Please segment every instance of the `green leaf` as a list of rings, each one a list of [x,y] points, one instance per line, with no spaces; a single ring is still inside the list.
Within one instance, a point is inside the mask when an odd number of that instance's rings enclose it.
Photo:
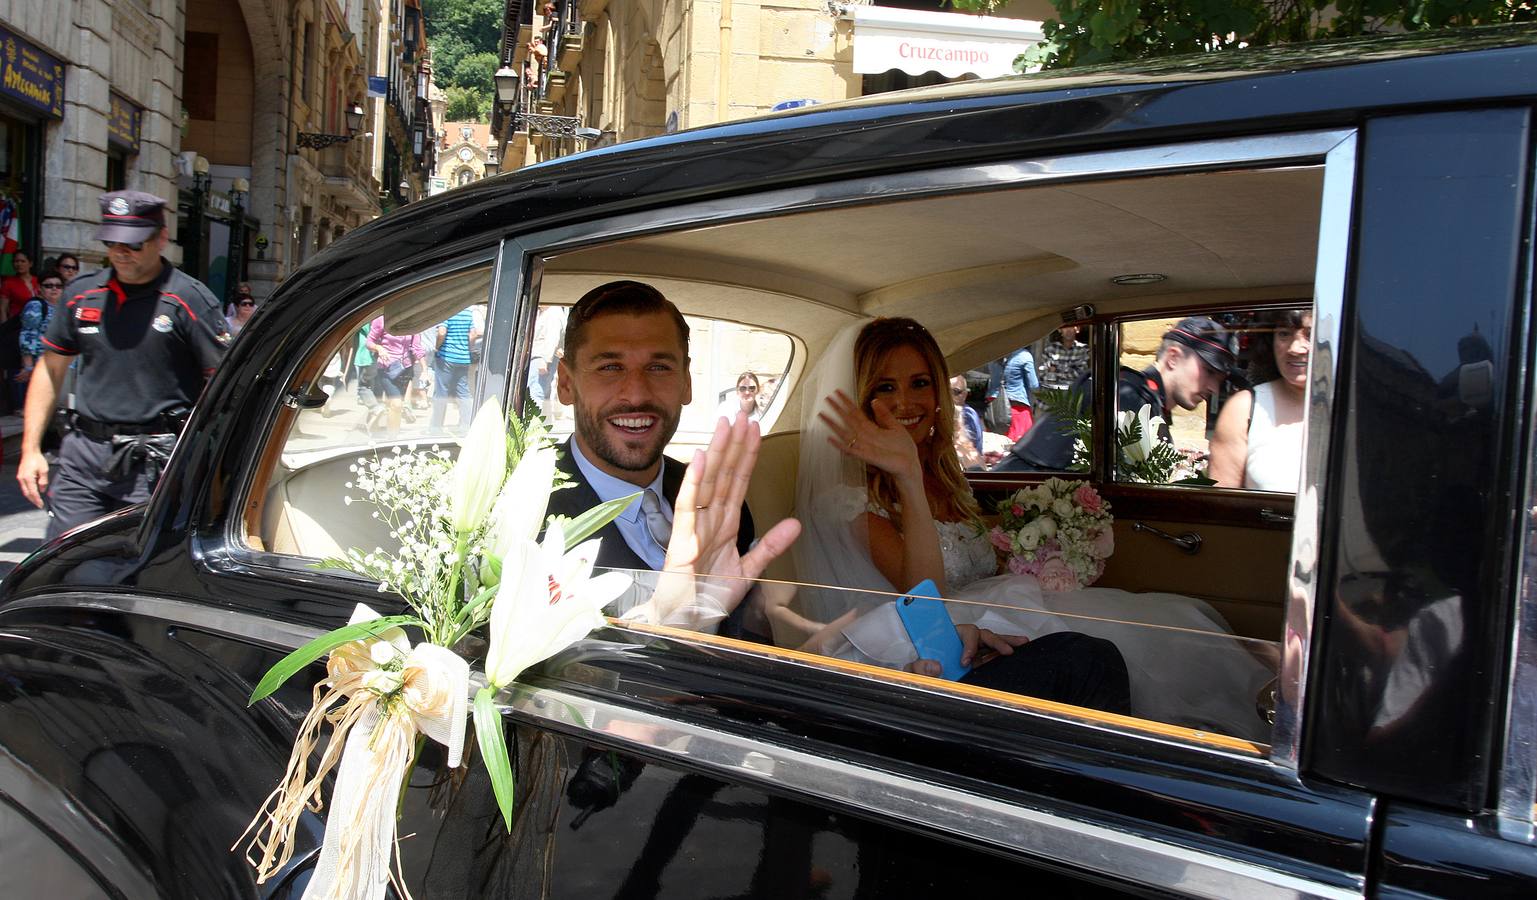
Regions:
[[[407,625],[421,625],[420,620],[413,616],[400,615],[380,618],[348,625],[325,633],[290,653],[267,671],[254,690],[248,702],[249,706],[270,695],[295,674],[340,645],[374,635],[389,628]]]
[[[627,507],[641,495],[637,493],[605,502],[591,508],[569,521],[565,528],[565,550],[570,551],[580,542],[611,522]]]
[[[506,828],[511,833],[513,811],[515,799],[515,784],[505,740],[503,720],[494,702],[496,689],[488,686],[480,689],[474,698],[473,715],[477,739]]]

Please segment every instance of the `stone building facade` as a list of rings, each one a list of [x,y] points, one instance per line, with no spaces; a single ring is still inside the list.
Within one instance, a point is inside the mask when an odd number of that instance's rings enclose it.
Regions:
[[[9,250],[19,247],[38,258],[74,251],[91,265],[102,263],[102,247],[92,239],[101,191],[124,188],[153,192],[175,206],[168,257],[218,291],[229,292],[238,280],[250,280],[259,298],[326,244],[391,207],[424,195],[435,145],[425,123],[428,58],[420,0],[0,0],[0,193],[0,274],[9,273]]]
[[[88,259],[101,260],[101,246],[90,239],[99,217],[98,194],[107,189],[131,188],[174,197],[179,133],[180,44],[187,0],[0,0],[0,64],[6,68],[0,100],[0,199],[9,213],[0,213],[15,244],[39,261],[64,251],[83,252]],[[57,67],[60,78],[43,90],[46,70]],[[11,272],[8,253],[0,253],[0,272]],[[178,247],[168,252],[179,261]]]
[[[1041,39],[1040,20],[1053,14],[1049,0],[1012,0],[997,17],[931,11],[937,4],[908,0],[892,0],[892,5],[800,0],[506,0],[502,48],[504,75],[492,124],[505,170],[591,146],[759,115],[778,108],[844,99],[911,86],[1008,73],[1016,56]]]

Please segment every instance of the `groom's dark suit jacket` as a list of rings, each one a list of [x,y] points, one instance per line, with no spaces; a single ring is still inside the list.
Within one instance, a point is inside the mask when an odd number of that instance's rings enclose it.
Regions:
[[[556,466],[567,475],[572,486],[554,491],[550,496],[548,512],[569,517],[577,516],[601,502],[576,464],[569,440],[561,448]],[[614,522],[610,522],[593,535],[601,540],[596,565],[600,568],[648,569],[649,565],[630,548]],[[718,631],[720,635],[771,644],[770,639],[742,626],[750,603],[743,601],[720,624]],[[663,456],[663,493],[669,505],[675,506],[686,468],[685,464]],[[753,521],[745,502],[741,511],[737,544],[739,553],[747,554],[755,537]]]
[[[569,477],[572,486],[555,491],[550,496],[548,513],[574,517],[602,502],[584,478],[576,462],[569,442],[561,447],[557,467]],[[596,564],[600,568],[648,569],[649,565],[630,548],[614,522],[610,522],[593,536],[602,539]],[[669,505],[674,505],[686,468],[684,464],[663,456],[663,493]],[[753,521],[745,503],[742,508],[737,543],[739,552],[745,554],[750,548],[755,536]]]

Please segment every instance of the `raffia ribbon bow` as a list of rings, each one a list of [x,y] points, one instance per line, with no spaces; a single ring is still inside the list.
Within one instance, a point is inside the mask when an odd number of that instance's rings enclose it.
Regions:
[[[257,830],[249,849],[259,851],[259,859],[248,856],[262,882],[285,868],[294,853],[294,837],[303,809],[322,810],[321,786],[332,767],[339,765],[320,858],[303,897],[343,900],[381,900],[392,878],[400,894],[410,896],[390,866],[399,798],[413,757],[418,733],[447,746],[449,767],[460,764],[468,710],[469,664],[450,650],[425,642],[412,647],[401,629],[387,629],[375,637],[342,645],[329,654],[327,678],[316,685],[312,707],[301,727],[282,782],[246,831]],[[333,725],[333,734],[313,775],[307,773],[309,759],[325,722]],[[379,613],[360,603],[350,620],[351,624],[379,618]]]

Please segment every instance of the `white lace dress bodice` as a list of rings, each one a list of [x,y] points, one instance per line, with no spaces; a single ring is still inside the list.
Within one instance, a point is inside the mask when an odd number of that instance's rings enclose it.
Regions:
[[[940,543],[947,592],[953,592],[982,579],[996,574],[998,568],[996,554],[980,523],[967,521],[935,521]],[[890,516],[881,508],[872,503],[868,507],[868,511],[889,520]]]

